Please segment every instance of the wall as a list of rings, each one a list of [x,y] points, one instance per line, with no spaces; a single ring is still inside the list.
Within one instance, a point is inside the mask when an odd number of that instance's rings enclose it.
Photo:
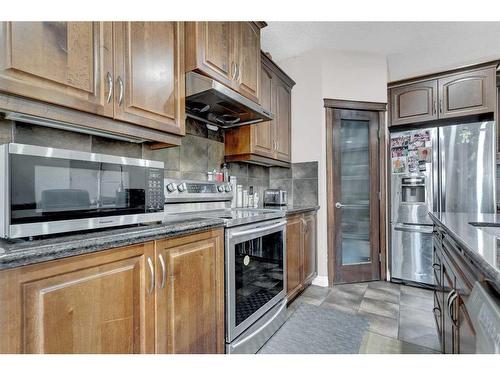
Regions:
[[[287,202],[289,206],[293,206],[297,208],[303,206],[314,206],[318,204],[318,161],[308,162],[293,163],[291,168],[271,167],[269,175],[269,186],[272,188],[287,190]]]
[[[319,179],[319,203],[321,207],[318,213],[318,277],[314,283],[324,285],[327,281],[327,248],[326,171],[325,114],[323,106],[323,98],[365,101],[386,102],[387,65],[385,56],[381,55],[353,52],[326,50],[314,50],[293,58],[278,62],[281,68],[297,82],[292,91],[292,163],[318,161]]]
[[[486,36],[477,44],[466,43],[466,45],[456,46],[452,45],[440,50],[426,50],[407,52],[403,54],[387,55],[388,66],[388,81],[393,81],[453,69],[459,67],[500,59],[500,44],[497,37],[494,41]]]

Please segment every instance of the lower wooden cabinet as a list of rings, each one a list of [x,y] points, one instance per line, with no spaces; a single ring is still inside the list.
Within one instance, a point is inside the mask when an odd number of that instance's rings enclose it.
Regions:
[[[22,267],[0,272],[0,353],[214,353],[223,352],[223,232],[219,229],[188,236],[146,243]]]
[[[316,259],[317,248],[316,235],[316,212],[308,212],[291,215],[287,218],[287,239],[286,243],[287,263],[287,297],[289,302],[299,295],[312,281],[317,274]]]
[[[433,264],[436,286],[433,311],[435,315],[442,352],[446,354],[465,354],[476,353],[476,334],[465,304],[472,290],[474,280],[481,277],[458,258],[459,250],[455,243],[447,234],[443,234],[439,228],[435,227],[433,242],[434,242],[434,259]]]
[[[156,327],[156,353],[163,353],[187,354],[192,353],[224,353],[224,249],[222,232],[207,232],[177,239],[169,239],[156,242],[157,260],[157,270],[159,282],[157,294]]]

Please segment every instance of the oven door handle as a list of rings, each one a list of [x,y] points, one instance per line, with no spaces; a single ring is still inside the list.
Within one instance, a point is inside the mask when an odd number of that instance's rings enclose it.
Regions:
[[[233,238],[242,236],[251,235],[262,232],[270,230],[281,227],[285,225],[286,225],[286,221],[282,221],[278,223],[273,225],[262,227],[247,230],[236,232],[230,233],[230,238]]]

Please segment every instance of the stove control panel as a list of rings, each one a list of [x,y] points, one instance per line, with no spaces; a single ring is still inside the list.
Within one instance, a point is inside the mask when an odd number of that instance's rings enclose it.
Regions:
[[[233,197],[232,189],[230,183],[226,182],[182,180],[164,179],[164,188],[165,202],[184,202],[217,201],[230,201]]]

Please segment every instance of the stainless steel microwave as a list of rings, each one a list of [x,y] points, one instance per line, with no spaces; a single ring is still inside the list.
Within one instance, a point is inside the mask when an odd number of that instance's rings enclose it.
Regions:
[[[21,144],[12,143],[0,145],[0,211],[2,222],[0,222],[0,238],[18,238],[151,222],[162,220],[164,208],[163,180],[164,176],[163,163],[155,161]]]

